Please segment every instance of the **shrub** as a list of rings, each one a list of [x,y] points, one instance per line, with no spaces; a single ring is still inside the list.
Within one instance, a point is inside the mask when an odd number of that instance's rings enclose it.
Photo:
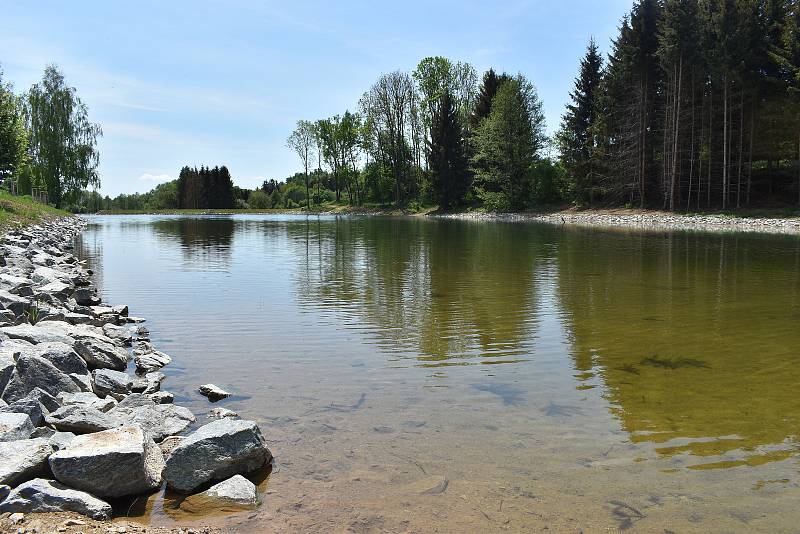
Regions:
[[[248,205],[253,209],[268,209],[273,207],[271,197],[261,190],[257,189],[250,194],[249,199]]]

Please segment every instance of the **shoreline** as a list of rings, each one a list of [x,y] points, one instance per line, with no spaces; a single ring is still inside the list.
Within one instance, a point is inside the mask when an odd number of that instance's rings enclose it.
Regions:
[[[528,222],[602,229],[645,231],[743,232],[750,233],[800,235],[800,215],[785,216],[786,210],[765,210],[737,213],[704,212],[687,214],[661,211],[626,208],[592,209],[567,209],[506,213],[496,213],[481,211],[438,212],[433,207],[416,212],[412,212],[396,208],[365,208],[342,206],[335,209],[307,212],[302,209],[282,210],[161,210],[108,213],[100,212],[95,215],[254,215],[280,215],[390,217],[399,217],[445,219],[471,221],[488,221],[522,223]]]
[[[0,232],[0,525],[19,531],[81,531],[85,533],[120,531],[156,533],[187,532],[219,533],[222,529],[204,525],[206,514],[230,509],[251,511],[261,505],[257,485],[240,474],[253,477],[258,483],[273,459],[257,424],[210,402],[202,420],[186,408],[172,403],[175,396],[161,387],[167,376],[161,371],[172,359],[153,346],[143,319],[129,315],[127,306],[103,303],[92,283],[92,272],[74,255],[74,240],[88,222],[80,216],[65,216]],[[165,485],[177,498],[176,505],[203,503],[200,514],[182,524],[157,528],[127,517],[119,503],[164,492]],[[231,395],[211,383],[195,389],[213,402]],[[109,473],[108,465],[124,465]]]

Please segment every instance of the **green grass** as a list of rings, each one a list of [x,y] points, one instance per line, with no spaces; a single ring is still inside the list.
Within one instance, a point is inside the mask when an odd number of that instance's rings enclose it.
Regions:
[[[68,215],[68,213],[50,206],[36,202],[29,196],[13,196],[4,191],[0,191],[0,233],[13,228],[17,228],[39,223],[46,220],[62,216]]]

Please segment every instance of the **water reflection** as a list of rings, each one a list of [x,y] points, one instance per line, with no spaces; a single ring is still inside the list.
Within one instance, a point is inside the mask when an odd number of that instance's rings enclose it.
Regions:
[[[800,284],[798,279],[800,251],[797,238],[762,239],[750,236],[679,234],[659,235],[603,234],[577,230],[564,232],[559,247],[559,295],[572,341],[572,356],[582,379],[588,382],[598,373],[615,413],[634,442],[655,441],[659,453],[667,455],[691,454],[705,458],[685,462],[691,468],[726,467],[782,459],[796,452],[800,399],[795,392],[800,379],[798,347],[800,343]]]
[[[258,395],[269,372],[296,380],[297,411],[287,410],[287,418],[344,412],[352,403],[361,414],[367,388],[358,381],[378,370],[381,380],[369,386],[387,396],[395,387],[407,404],[424,403],[418,372],[424,371],[425,385],[462,386],[463,403],[493,419],[509,413],[547,420],[543,440],[561,441],[562,424],[577,425],[608,409],[614,414],[607,432],[623,430],[634,445],[680,469],[754,465],[795,456],[797,450],[800,360],[800,241],[790,237],[599,232],[528,224],[481,224],[423,219],[235,216],[231,217],[114,217],[98,219],[78,242],[80,253],[94,264],[101,284],[175,336],[176,369],[184,352],[208,374],[218,373],[244,392]],[[315,388],[301,379],[311,370],[322,369],[342,390],[343,398],[328,399],[324,413],[308,399],[323,402]]]

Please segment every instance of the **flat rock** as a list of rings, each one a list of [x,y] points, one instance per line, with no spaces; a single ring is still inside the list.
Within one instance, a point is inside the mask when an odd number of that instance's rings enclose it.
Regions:
[[[57,321],[42,321],[35,325],[31,325],[27,323],[2,328],[2,330],[10,339],[21,339],[34,344],[49,342],[59,342],[71,345],[75,342],[63,329],[56,326]]]
[[[27,480],[41,476],[45,476],[49,473],[48,458],[53,452],[53,447],[48,438],[34,438],[0,443],[0,484],[7,484],[11,486],[15,486]]]
[[[248,473],[264,466],[272,457],[262,434],[256,423],[251,421],[225,419],[206,424],[191,434],[174,449],[167,461],[164,477],[169,487],[179,492],[188,493],[207,483],[219,480],[224,480],[236,474]]]
[[[213,402],[229,397],[232,394],[224,390],[213,384],[204,384],[199,387],[198,390],[202,395],[206,397]]]
[[[196,420],[193,414],[188,409],[170,404],[157,404],[148,397],[140,394],[132,394],[111,411],[110,415],[118,418],[128,425],[141,427],[155,442],[159,442],[169,436],[177,434],[185,430]]]
[[[70,488],[56,481],[37,478],[24,483],[14,489],[0,505],[0,512],[44,513],[49,512],[72,512],[84,515],[96,520],[109,520],[112,515],[112,507],[107,503],[88,493]]]
[[[164,465],[163,456],[158,446],[138,427],[127,426],[77,437],[64,449],[53,453],[50,457],[50,465],[54,475],[60,482],[100,497],[119,497],[146,493],[160,487]]]
[[[81,392],[66,394],[62,394],[58,397],[61,399],[63,405],[76,405],[89,407],[105,413],[111,410],[117,404],[116,400],[111,397],[101,398],[92,392],[85,391],[87,392]]]
[[[107,369],[97,369],[92,372],[94,392],[100,397],[104,397],[111,396],[117,400],[121,400],[131,393],[133,382],[133,378],[124,372]]]
[[[93,408],[87,406],[69,405],[61,408],[45,416],[46,423],[61,431],[82,434],[103,431],[121,426],[122,422],[117,418]]]
[[[89,369],[110,369],[120,371],[124,371],[127,366],[129,356],[128,352],[112,343],[93,337],[80,337],[75,342],[75,350],[86,362]]]
[[[0,442],[7,442],[26,439],[30,436],[34,429],[34,426],[29,416],[24,413],[4,412],[0,412]]]
[[[208,417],[214,419],[234,418],[238,418],[239,414],[232,410],[220,407],[216,407],[209,411]]]

